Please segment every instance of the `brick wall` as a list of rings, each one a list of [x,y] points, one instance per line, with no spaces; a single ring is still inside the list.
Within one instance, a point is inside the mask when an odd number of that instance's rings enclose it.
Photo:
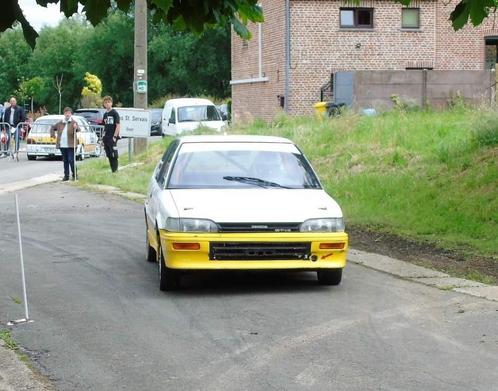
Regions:
[[[246,121],[257,118],[270,120],[278,113],[282,111],[279,102],[278,95],[284,95],[285,71],[285,9],[284,2],[280,1],[263,0],[259,2],[263,8],[265,21],[262,25],[262,71],[264,77],[268,77],[269,81],[246,84],[232,84],[232,117],[234,122]],[[252,33],[252,39],[244,43],[242,39],[238,37],[236,33],[232,31],[232,81],[258,77],[259,70],[258,59],[258,24],[250,24],[249,28]]]
[[[437,70],[482,70],[485,66],[485,36],[498,35],[498,29],[494,29],[492,20],[487,20],[480,27],[467,26],[456,33],[452,28],[448,17],[456,5],[455,0],[444,6],[444,1],[428,0],[414,0],[409,7],[420,8],[420,28],[414,31],[401,28],[402,5],[390,0],[363,0],[359,7],[373,8],[373,29],[345,29],[340,27],[339,10],[345,3],[341,0],[291,0],[291,58],[289,112],[294,115],[305,115],[313,113],[313,104],[320,99],[320,87],[329,80],[331,73],[343,70],[404,70],[408,68],[428,67]],[[269,119],[279,110],[276,95],[284,93],[285,63],[285,0],[266,0],[262,2],[265,18],[263,33],[263,67],[270,79],[268,83],[233,86],[232,91],[235,120],[257,117]],[[241,49],[241,41],[235,36],[232,40],[232,79],[250,77],[257,72],[257,34],[246,49]],[[264,38],[268,34],[274,39],[269,44]]]

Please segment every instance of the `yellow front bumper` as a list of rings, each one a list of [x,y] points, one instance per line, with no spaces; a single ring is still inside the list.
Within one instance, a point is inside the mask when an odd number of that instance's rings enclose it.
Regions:
[[[160,238],[165,260],[167,267],[174,269],[207,270],[275,270],[285,269],[306,270],[314,270],[326,268],[343,268],[346,264],[346,257],[348,246],[348,235],[344,233],[214,233],[174,233],[166,231],[160,231]],[[212,260],[210,256],[210,243],[223,242],[229,243],[240,242],[271,243],[290,243],[294,242],[305,243],[310,243],[310,257],[306,259],[254,260],[229,259],[225,260]],[[174,248],[174,243],[199,243],[199,250],[179,250]],[[340,249],[321,249],[320,244],[344,243],[344,247]]]

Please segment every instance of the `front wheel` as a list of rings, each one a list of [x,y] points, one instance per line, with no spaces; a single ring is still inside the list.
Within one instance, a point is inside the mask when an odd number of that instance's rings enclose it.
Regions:
[[[157,257],[156,251],[150,244],[148,233],[147,224],[146,227],[146,260],[149,262],[153,262],[157,261],[158,258]]]
[[[37,156],[35,155],[27,155],[28,160],[32,161],[35,160],[36,160]]]
[[[175,290],[179,288],[179,277],[176,271],[167,267],[164,258],[162,250],[159,244],[159,254],[158,258],[159,268],[160,290],[163,291],[170,291]]]
[[[321,285],[339,285],[341,281],[342,277],[342,268],[337,268],[339,269],[325,269],[319,270],[317,271],[318,283]]]

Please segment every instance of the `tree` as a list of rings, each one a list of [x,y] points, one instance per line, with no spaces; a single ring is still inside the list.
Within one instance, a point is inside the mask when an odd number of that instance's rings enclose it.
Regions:
[[[30,109],[32,113],[34,110],[33,103],[35,99],[39,99],[45,87],[45,80],[41,77],[37,76],[27,80],[26,80],[21,83],[19,93],[20,91],[19,97],[24,100],[25,99],[30,99]]]
[[[262,9],[257,4],[258,0],[203,0],[189,1],[167,0],[150,0],[147,5],[153,16],[154,22],[163,21],[174,26],[179,30],[185,30],[200,33],[209,27],[231,24],[239,35],[245,38],[250,38],[250,33],[246,26],[248,21],[259,22],[263,21]],[[87,19],[94,25],[100,23],[107,14],[112,5],[110,0],[70,0],[35,0],[40,5],[45,6],[50,3],[60,3],[60,10],[68,17],[77,12],[79,3],[83,5],[83,10],[86,14]],[[12,27],[16,22],[20,23],[26,40],[33,49],[38,35],[25,18],[19,5],[19,0],[2,0],[2,12],[0,16],[0,32]],[[127,13],[133,0],[116,0],[117,7]]]
[[[28,65],[28,77],[39,76],[46,80],[46,87],[41,98],[43,103],[53,112],[57,111],[59,104],[59,96],[54,89],[55,77],[62,78],[62,105],[76,107],[79,103],[85,69],[81,66],[89,54],[84,52],[83,48],[93,32],[93,28],[89,28],[84,22],[76,20],[64,20],[56,27],[46,27],[41,30],[37,46],[33,52]]]
[[[149,88],[149,93],[151,100],[168,94],[181,95],[210,95],[220,98],[229,97],[230,91],[228,82],[230,78],[230,31],[228,26],[207,30],[199,36],[189,33],[177,32],[170,26],[163,25],[151,34],[148,50],[149,61],[148,66],[150,74],[154,75],[154,79]]]
[[[102,96],[101,98],[102,90],[102,84],[100,80],[97,76],[87,72],[85,74],[84,81],[86,82],[86,86],[83,87],[81,94],[81,103],[83,107],[90,107],[101,106],[102,102]]]
[[[31,50],[25,41],[20,30],[16,29],[5,32],[0,35],[0,104],[8,100],[20,87],[21,81],[32,77],[29,73],[29,64],[32,54]]]

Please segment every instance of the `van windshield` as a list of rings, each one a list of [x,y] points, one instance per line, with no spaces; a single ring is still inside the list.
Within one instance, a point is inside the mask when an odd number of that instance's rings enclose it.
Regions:
[[[189,122],[212,121],[221,121],[221,119],[218,111],[214,105],[198,105],[194,106],[184,106],[178,108],[178,122]]]

